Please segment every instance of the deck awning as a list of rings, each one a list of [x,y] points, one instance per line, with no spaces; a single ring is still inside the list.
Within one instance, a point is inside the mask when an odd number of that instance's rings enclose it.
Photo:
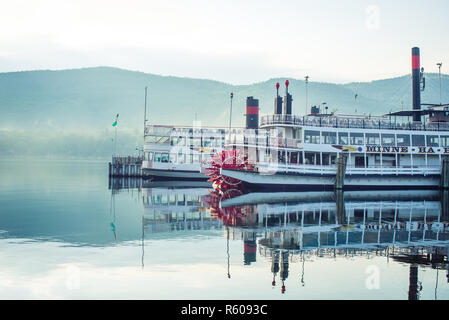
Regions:
[[[407,117],[415,115],[426,115],[443,113],[444,114],[448,112],[449,112],[448,110],[438,110],[426,109],[424,110],[407,110],[394,112],[386,114],[385,116],[400,116]]]

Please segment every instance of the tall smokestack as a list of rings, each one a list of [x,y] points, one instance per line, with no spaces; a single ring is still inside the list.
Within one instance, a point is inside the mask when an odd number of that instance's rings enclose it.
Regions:
[[[413,106],[413,110],[421,110],[421,99],[420,76],[421,78],[420,71],[420,50],[417,46],[412,49],[412,92]],[[421,121],[421,114],[414,114],[413,121]]]
[[[258,129],[259,115],[259,100],[257,99],[253,99],[252,95],[251,97],[247,97],[246,110],[246,128],[249,129]]]
[[[244,240],[244,263],[245,265],[249,265],[253,262],[256,262],[257,248],[257,244],[255,240],[247,239],[248,240]]]
[[[283,113],[286,114],[291,115],[292,113],[292,95],[288,93],[288,90],[289,82],[287,79],[285,82],[286,89],[284,99],[284,108]]]
[[[274,101],[274,114],[282,114],[282,109],[283,101],[282,97],[279,96],[279,87],[280,87],[279,83],[276,83],[276,90],[277,92],[276,97]]]

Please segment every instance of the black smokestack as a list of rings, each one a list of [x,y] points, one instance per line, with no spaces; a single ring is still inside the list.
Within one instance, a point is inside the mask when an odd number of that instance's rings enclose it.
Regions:
[[[246,128],[249,129],[258,129],[259,115],[259,100],[257,99],[253,99],[252,95],[251,97],[247,97],[246,108]]]
[[[412,49],[412,92],[413,106],[413,110],[421,110],[421,98],[420,79],[421,75],[420,74],[420,50],[417,46]],[[421,121],[421,114],[414,114],[413,121]]]
[[[279,83],[276,83],[276,90],[277,92],[276,97],[274,101],[274,114],[282,114],[282,109],[283,101],[282,97],[279,96]]]
[[[292,95],[288,93],[288,90],[289,82],[287,79],[285,82],[286,90],[284,98],[284,112],[282,113],[290,115],[292,114]]]

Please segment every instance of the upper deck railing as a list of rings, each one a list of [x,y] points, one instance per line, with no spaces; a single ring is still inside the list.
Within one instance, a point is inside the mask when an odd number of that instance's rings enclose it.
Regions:
[[[321,127],[344,128],[380,129],[395,130],[406,130],[429,131],[449,131],[449,123],[445,122],[416,122],[398,123],[387,117],[363,117],[337,116],[333,115],[325,116],[302,116],[280,114],[262,116],[260,126],[286,125],[311,126]]]

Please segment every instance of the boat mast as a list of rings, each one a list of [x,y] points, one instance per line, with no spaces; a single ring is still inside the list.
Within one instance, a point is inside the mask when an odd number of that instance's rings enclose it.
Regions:
[[[230,111],[229,126],[229,138],[231,135],[231,130],[232,114],[232,106],[233,94],[231,91],[230,96]]]
[[[146,123],[147,119],[146,118],[147,100],[147,85],[145,88],[145,95],[144,110],[144,138],[145,140],[145,135]]]
[[[309,76],[305,76],[306,93],[305,97],[306,97],[305,113],[305,116],[307,116],[308,104],[308,86],[309,78],[310,78]]]

